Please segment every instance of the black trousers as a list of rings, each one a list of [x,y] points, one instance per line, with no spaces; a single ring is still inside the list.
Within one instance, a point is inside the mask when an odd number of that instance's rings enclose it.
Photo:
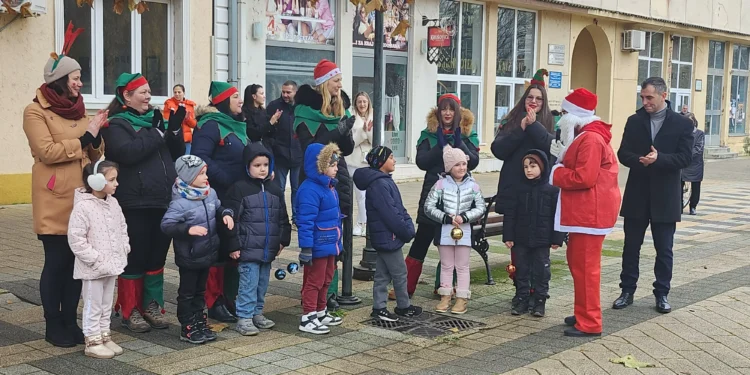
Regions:
[[[424,261],[429,247],[433,244],[435,237],[435,232],[437,224],[434,225],[422,223],[417,226],[416,234],[409,251],[408,256],[419,261]]]
[[[699,202],[700,198],[701,185],[701,181],[693,182],[687,182],[683,181],[682,183],[684,184],[689,183],[691,184],[691,194],[689,202],[689,207],[692,208],[696,208]]]
[[[75,257],[68,243],[68,237],[64,235],[39,235],[38,238],[42,241],[45,257],[44,264],[40,280],[40,294],[44,312],[45,320],[61,320],[67,325],[76,324],[77,310],[82,288],[82,281],[73,279],[73,273]]]
[[[177,305],[177,316],[180,323],[184,325],[190,323],[193,317],[197,314],[202,314],[206,305],[205,301],[206,283],[209,272],[209,268],[201,269],[187,269],[180,266],[179,271],[180,278],[178,290]]]
[[[171,242],[171,238],[164,234],[161,230],[161,221],[166,211],[165,209],[131,209],[122,211],[126,221],[131,248],[131,251],[128,256],[128,263],[124,271],[124,275],[142,275],[149,271],[156,271],[161,269],[165,266],[166,258]]]
[[[623,292],[634,293],[636,289],[639,276],[639,266],[640,252],[644,239],[646,229],[650,224],[656,255],[656,261],[654,267],[655,281],[653,285],[653,293],[657,296],[665,296],[669,293],[673,266],[673,246],[676,223],[661,223],[643,219],[625,218],[624,223],[625,238],[622,259],[622,267],[620,288]]]
[[[550,247],[535,247],[533,248],[521,245],[515,245],[512,249],[514,260],[514,264],[516,268],[515,276],[516,296],[523,297],[529,297],[531,286],[531,280],[534,280],[534,294],[535,298],[549,298],[549,282],[551,278],[550,259]]]

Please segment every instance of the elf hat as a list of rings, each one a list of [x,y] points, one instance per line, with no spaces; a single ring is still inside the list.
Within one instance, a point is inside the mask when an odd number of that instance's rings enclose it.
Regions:
[[[568,113],[580,118],[592,117],[595,113],[595,109],[597,105],[597,96],[584,88],[578,88],[568,95],[562,102],[561,108]]]
[[[547,70],[545,69],[539,69],[535,74],[532,79],[531,78],[530,84],[534,84],[539,85],[543,87],[546,85],[544,80],[544,76],[548,76],[549,75]]]
[[[140,73],[123,73],[116,79],[116,97],[121,104],[125,104],[123,94],[126,91],[132,91],[134,90],[149,83],[144,76]]]
[[[318,86],[332,78],[337,74],[341,74],[341,70],[336,66],[336,64],[326,59],[324,59],[319,61],[319,62],[314,69],[314,81],[316,86]]]
[[[60,55],[53,52],[49,55],[51,57],[45,65],[44,70],[44,81],[48,84],[60,79],[77,70],[81,70],[80,64],[75,60],[67,56],[72,45],[75,40],[85,29],[79,28],[73,32],[73,23],[70,22],[64,35],[64,42],[62,51]]]
[[[232,85],[226,82],[216,81],[212,81],[210,85],[209,94],[212,104],[216,105],[222,102],[233,95],[233,94],[238,92],[238,89]]]
[[[461,101],[458,97],[458,96],[453,93],[448,93],[441,95],[438,99],[438,104],[442,102],[445,99],[451,99],[455,101],[456,101],[459,106],[461,105]]]

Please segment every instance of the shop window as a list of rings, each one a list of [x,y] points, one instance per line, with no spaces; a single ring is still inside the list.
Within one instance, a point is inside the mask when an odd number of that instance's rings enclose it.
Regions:
[[[639,52],[638,71],[638,78],[636,90],[636,108],[641,107],[642,103],[640,96],[641,86],[639,85],[649,77],[662,77],[663,67],[664,34],[656,32],[646,32],[646,48]]]
[[[285,43],[316,45],[328,45],[333,46],[335,42],[335,29],[336,25],[335,18],[337,0],[319,0],[315,1],[295,0],[266,0],[266,30],[267,40]]]
[[[733,47],[733,58],[731,76],[729,123],[729,135],[741,136],[746,134],[746,117],[747,105],[748,83],[748,77],[750,74],[749,64],[750,60],[750,47],[735,44]]]
[[[265,90],[267,103],[281,97],[281,87],[283,83],[289,80],[295,81],[299,86],[306,84],[314,85],[313,72],[314,68],[320,60],[327,59],[331,61],[335,61],[335,52],[327,50],[290,48],[271,46],[266,46],[266,81]],[[352,97],[355,93],[348,93]]]
[[[670,92],[670,101],[674,110],[679,111],[683,105],[687,105],[690,109],[690,101],[692,82],[693,60],[694,52],[693,54],[694,39],[689,37],[672,36],[672,54],[671,69]]]
[[[162,102],[171,94],[173,50],[173,8],[170,0],[159,0],[149,1],[149,10],[140,15],[136,12],[125,11],[119,15],[113,11],[114,0],[102,0],[100,5],[94,8],[86,6],[78,7],[76,0],[56,0],[56,6],[63,9],[63,24],[56,25],[61,45],[66,27],[71,20],[76,27],[86,29],[75,42],[70,52],[70,56],[78,61],[82,68],[83,92],[87,102],[102,104],[108,103],[114,96],[116,79],[122,72],[141,72],[149,81],[155,104]]]

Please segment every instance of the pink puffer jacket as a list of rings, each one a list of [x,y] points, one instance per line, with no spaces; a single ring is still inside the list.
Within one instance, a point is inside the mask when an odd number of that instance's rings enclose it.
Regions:
[[[100,199],[87,192],[82,188],[75,190],[74,205],[68,227],[68,238],[69,244],[76,258],[74,266],[74,279],[91,280],[98,279],[103,277],[120,275],[127,264],[127,256],[130,251],[129,238],[127,232],[127,227],[122,210],[116,199],[111,195],[104,199]]]

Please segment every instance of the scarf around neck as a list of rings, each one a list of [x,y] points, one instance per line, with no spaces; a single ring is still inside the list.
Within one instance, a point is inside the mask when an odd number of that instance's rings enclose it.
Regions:
[[[200,116],[200,119],[197,124],[197,128],[201,128],[205,123],[211,120],[216,121],[218,124],[221,140],[225,138],[230,134],[235,134],[246,147],[248,143],[247,128],[246,122],[238,121],[223,112],[210,112]]]
[[[85,107],[83,98],[81,94],[73,102],[70,98],[58,95],[56,91],[45,83],[40,86],[39,90],[42,95],[50,105],[50,110],[54,113],[68,120],[78,120],[85,117]],[[38,97],[34,97],[33,101],[39,103]]]
[[[424,129],[421,133],[416,145],[422,144],[420,143],[426,139],[429,143],[431,149],[437,144],[437,134],[429,131],[428,129]],[[462,140],[469,140],[475,147],[479,148],[479,140],[476,131],[472,130],[472,132],[467,135],[462,133],[461,136]],[[455,147],[454,142],[453,132],[451,131],[447,134],[444,130],[445,139],[447,143],[454,147]]]
[[[209,195],[210,191],[210,185],[207,185],[203,188],[192,186],[187,183],[178,177],[177,176],[175,183],[175,187],[177,191],[181,197],[190,200],[204,200]]]
[[[154,112],[156,109],[149,111],[141,115],[135,113],[129,108],[124,111],[116,114],[109,117],[110,120],[114,118],[119,118],[124,120],[128,122],[133,128],[136,132],[143,128],[153,128],[153,122]]]
[[[319,110],[316,110],[309,106],[300,104],[294,107],[294,114],[295,116],[293,128],[296,133],[297,128],[301,123],[305,123],[311,135],[315,135],[322,124],[328,131],[332,131],[337,128],[341,118],[334,116],[327,116]],[[345,117],[351,116],[349,110],[345,110]]]

